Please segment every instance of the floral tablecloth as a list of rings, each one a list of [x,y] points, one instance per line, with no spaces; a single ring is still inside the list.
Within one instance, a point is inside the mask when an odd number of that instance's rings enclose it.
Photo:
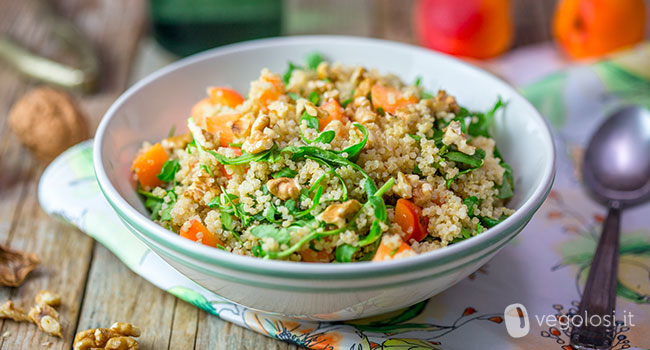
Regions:
[[[348,349],[352,350],[405,349],[568,349],[568,330],[557,324],[546,322],[550,316],[571,317],[575,314],[604,217],[605,209],[590,199],[581,188],[579,169],[585,143],[609,111],[624,103],[638,103],[650,108],[650,46],[642,46],[623,55],[593,64],[574,66],[546,76],[522,88],[522,92],[549,120],[555,130],[554,136],[558,152],[558,171],[554,187],[548,199],[524,231],[487,264],[452,288],[426,301],[387,315],[354,321],[330,323],[304,322],[265,315],[231,303],[201,287],[174,270],[126,229],[101,195],[93,173],[91,142],[85,142],[68,150],[50,165],[41,179],[39,194],[41,205],[48,213],[66,220],[107,247],[131,269],[158,287],[225,320],[272,337],[313,349]],[[650,348],[650,205],[646,204],[624,212],[618,283],[616,340],[612,349]],[[505,327],[504,308],[518,302],[527,308],[530,325],[530,334],[520,338],[511,337]],[[531,68],[541,70],[535,51],[502,61],[501,68],[505,78],[519,76],[516,71]]]

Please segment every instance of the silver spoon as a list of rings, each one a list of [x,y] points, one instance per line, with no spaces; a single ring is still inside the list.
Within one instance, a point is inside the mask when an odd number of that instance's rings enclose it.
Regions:
[[[604,319],[611,318],[615,309],[621,209],[642,203],[650,199],[650,111],[636,106],[630,106],[618,110],[604,122],[592,137],[586,151],[582,168],[584,183],[596,198],[607,205],[609,209],[592,263],[579,308],[578,315],[591,317],[595,315],[601,316],[590,323],[574,324],[571,334],[571,344],[580,349],[609,349],[613,340],[614,326],[607,327]]]

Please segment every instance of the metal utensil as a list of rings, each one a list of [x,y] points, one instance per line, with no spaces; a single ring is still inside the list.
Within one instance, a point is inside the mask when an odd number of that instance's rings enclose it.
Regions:
[[[630,106],[618,110],[606,120],[592,137],[586,151],[582,168],[584,183],[597,199],[606,204],[609,209],[592,263],[578,312],[581,317],[599,315],[601,322],[591,324],[583,319],[582,325],[574,325],[571,335],[571,344],[578,349],[609,349],[613,340],[613,327],[607,327],[604,316],[613,314],[615,309],[621,212],[624,208],[639,204],[650,199],[650,111],[636,106]]]

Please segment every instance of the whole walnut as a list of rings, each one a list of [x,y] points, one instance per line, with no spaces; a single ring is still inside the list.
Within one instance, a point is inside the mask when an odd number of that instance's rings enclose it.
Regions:
[[[66,149],[88,137],[88,124],[71,96],[62,91],[47,87],[39,87],[30,91],[16,102],[9,113],[9,126],[24,145],[28,147],[40,160],[50,161]]]

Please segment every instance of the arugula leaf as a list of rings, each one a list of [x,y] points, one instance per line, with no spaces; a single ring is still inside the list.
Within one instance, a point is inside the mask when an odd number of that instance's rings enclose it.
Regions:
[[[272,174],[271,176],[275,179],[282,177],[294,178],[298,173],[298,172],[290,168],[286,167],[277,172]]]
[[[336,151],[336,153],[347,153],[347,159],[355,163],[358,157],[358,156],[365,146],[368,140],[369,133],[366,127],[359,123],[353,123],[353,126],[361,131],[363,135],[363,139],[358,143],[348,147],[341,151]]]
[[[381,116],[385,116],[385,110],[381,107],[377,107],[376,112],[377,110],[377,113]]]
[[[314,53],[309,54],[305,57],[305,61],[308,68],[312,70],[316,70],[316,69],[320,63],[324,61],[324,60],[321,54],[317,52],[312,52]]]
[[[387,221],[387,210],[384,202],[382,198],[374,195],[368,198],[368,203],[373,207],[375,216],[378,220],[383,221]]]
[[[446,185],[448,189],[455,179],[461,175],[466,174],[482,166],[484,162],[485,150],[478,148],[472,156],[467,155],[463,153],[455,151],[451,151],[444,154],[442,157],[449,160],[454,161],[459,165],[463,165],[468,168],[463,170],[459,171],[459,173],[451,178],[446,179]]]
[[[142,190],[136,191],[145,198],[144,206],[151,212],[150,216],[151,220],[160,220],[160,210],[162,209],[163,199],[159,197],[155,196],[150,192]]]
[[[466,205],[468,209],[467,212],[468,216],[473,217],[474,215],[474,206],[480,204],[480,200],[475,196],[472,196],[467,198],[463,200],[464,205]]]
[[[415,134],[406,134],[410,137],[417,142],[419,142],[422,138],[423,137]]]
[[[485,152],[481,149],[477,149],[473,155],[468,155],[464,153],[456,151],[450,151],[443,155],[446,160],[453,161],[457,163],[461,163],[466,165],[472,168],[477,168],[483,165],[483,160],[485,156]]]
[[[421,76],[417,76],[415,82],[414,86],[415,85],[416,86],[420,86],[421,84],[422,77]]]
[[[160,173],[157,176],[157,178],[164,182],[170,182],[174,180],[177,172],[180,168],[179,160],[172,159],[174,160],[168,160],[164,163]]]
[[[341,105],[343,108],[347,107],[347,105],[353,101],[353,97],[351,97],[347,99],[342,102]]]
[[[505,220],[508,216],[504,215],[503,215],[498,219],[494,219],[487,217],[480,216],[479,218],[480,222],[488,228],[494,227],[495,226]]]
[[[475,113],[471,114],[473,118],[468,128],[467,133],[474,137],[479,136],[490,137],[490,133],[489,129],[493,123],[495,114],[500,108],[504,106],[504,103],[500,97],[499,97],[497,101],[491,110],[485,113]]]
[[[345,244],[342,245],[337,247],[335,252],[336,254],[336,261],[339,262],[351,262],[353,256],[359,248],[351,245]]]
[[[328,144],[334,139],[336,135],[335,131],[331,130],[321,132],[318,137],[311,142],[316,143],[324,143]]]
[[[233,229],[232,222],[232,218],[230,214],[224,211],[221,211],[220,215],[220,219],[222,224],[222,228],[228,231],[232,231]]]
[[[299,69],[300,67],[296,65],[291,62],[289,62],[288,65],[288,69],[286,73],[284,74],[282,78],[285,85],[288,85],[292,74],[295,69]]]
[[[285,244],[290,242],[291,237],[288,228],[277,227],[271,224],[261,224],[254,227],[249,231],[252,235],[258,238],[265,238],[269,237],[273,239],[280,244]]]
[[[205,150],[209,153],[214,156],[219,163],[226,165],[230,165],[247,164],[254,161],[259,161],[274,162],[279,160],[279,155],[278,148],[276,144],[274,144],[271,149],[254,154],[250,154],[246,152],[239,156],[240,157],[231,158],[221,155],[214,151],[210,150]]]
[[[302,97],[298,94],[292,92],[288,92],[287,95],[295,101],[296,101]]]
[[[498,191],[497,198],[502,199],[506,199],[511,198],[514,194],[514,181],[513,172],[511,166],[505,161],[496,147],[493,152],[495,157],[500,159],[500,166],[505,169],[502,179],[502,183],[497,189]]]
[[[424,91],[420,93],[420,98],[423,99],[432,99],[433,97],[432,93],[425,91]]]
[[[451,244],[459,242],[469,238],[472,237],[472,233],[467,229],[466,228],[462,228],[461,231],[461,235],[460,237],[456,237],[449,243]]]
[[[317,117],[309,115],[305,110],[302,115],[300,119],[301,124],[303,120],[307,122],[307,127],[318,130],[319,128],[319,121]]]
[[[315,105],[317,105],[320,100],[320,97],[317,92],[313,91],[308,96],[309,101],[313,103]]]
[[[177,197],[176,193],[172,190],[170,190],[169,192],[168,190],[166,197],[170,198],[168,199],[170,200],[166,202],[167,207],[164,209],[160,211],[160,220],[163,221],[171,221],[172,219],[171,215],[171,211],[176,203],[177,199]]]
[[[201,169],[205,170],[206,173],[213,177],[214,177],[213,173],[209,167],[206,166],[208,165],[202,164],[200,166]]]
[[[422,171],[419,167],[418,164],[416,164],[413,169],[412,172],[413,173],[421,176],[423,175]]]

